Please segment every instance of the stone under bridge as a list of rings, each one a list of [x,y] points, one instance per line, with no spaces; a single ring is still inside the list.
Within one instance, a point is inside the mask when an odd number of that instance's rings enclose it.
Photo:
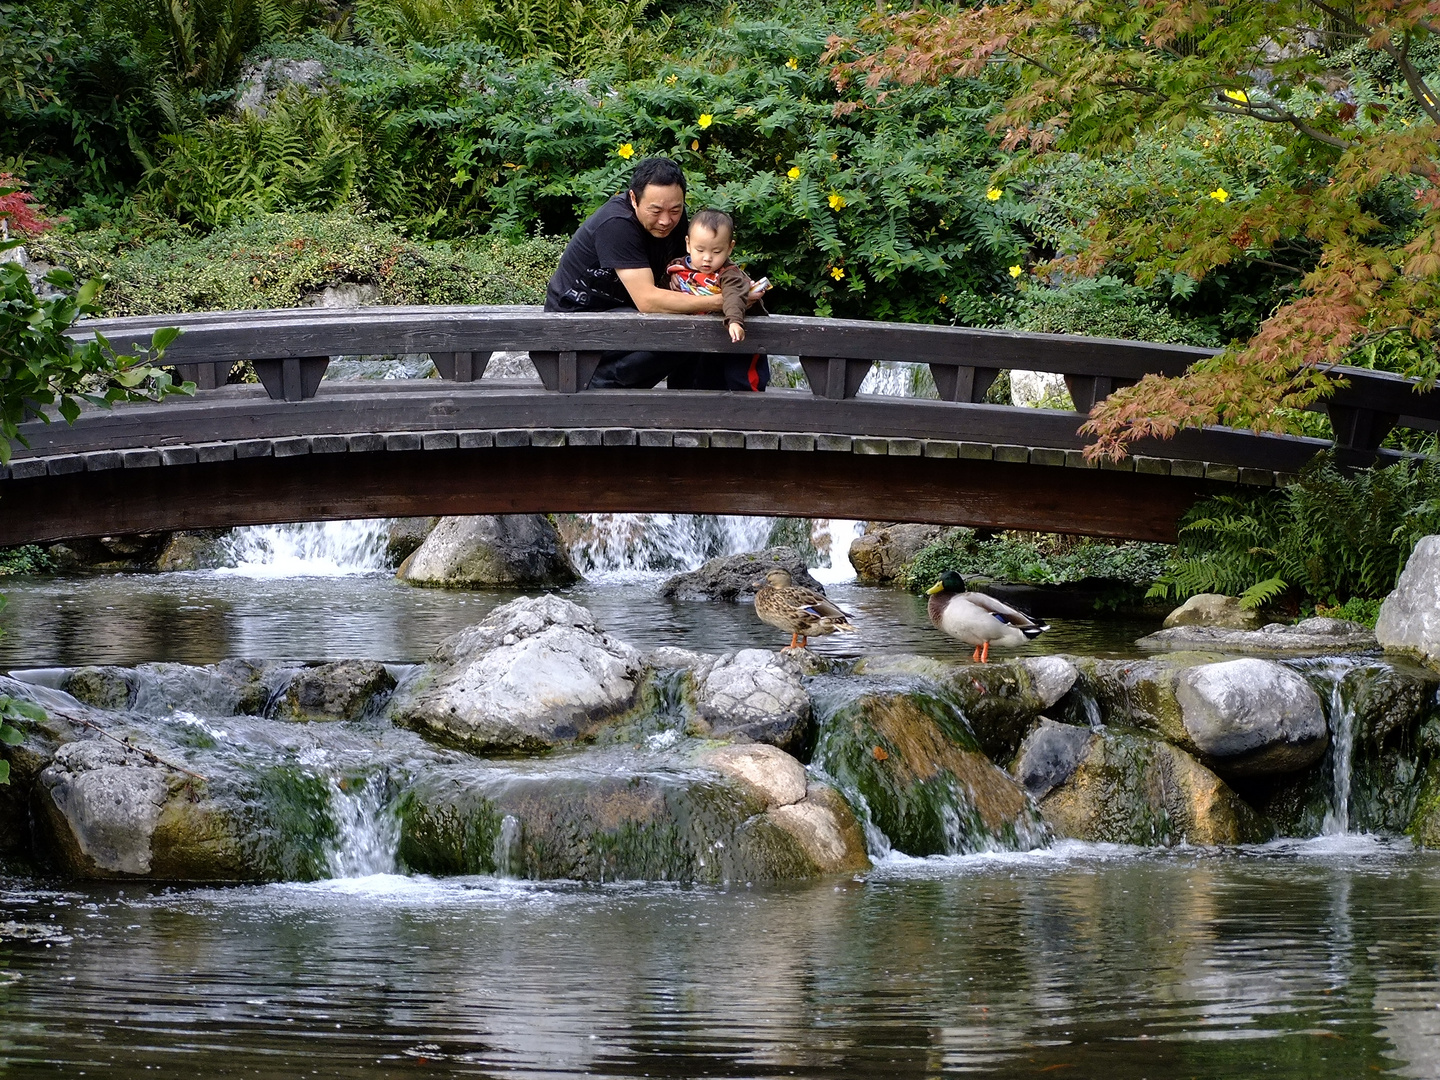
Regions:
[[[777,316],[750,321],[747,342],[733,346],[716,318],[621,314],[553,315],[531,308],[405,308],[217,313],[89,322],[76,326],[76,337],[101,331],[116,347],[145,346],[158,326],[182,327],[165,359],[201,388],[194,397],[85,411],[76,424],[29,422],[9,468],[0,470],[0,545],[160,530],[361,517],[534,512],[672,512],[812,516],[925,522],[1169,541],[1180,515],[1200,496],[1232,485],[1279,485],[1330,442],[1212,428],[1134,447],[1133,457],[1098,467],[1083,460],[1082,413],[984,404],[984,393],[1003,369],[1060,372],[1080,410],[1148,372],[1179,373],[1206,351],[1151,343],[957,328]],[[810,388],[753,394],[696,391],[587,389],[601,350],[622,348],[799,355]],[[1395,457],[1375,449],[1393,426],[1438,427],[1440,403],[1395,375],[1346,369],[1350,385],[1327,404],[1342,453],[1361,464]],[[331,355],[430,353],[444,379],[322,383]],[[859,395],[861,381],[877,359],[928,364],[941,400]],[[484,380],[485,363],[498,350],[529,350],[543,383]],[[252,360],[263,384],[226,384],[227,374],[239,360]]]

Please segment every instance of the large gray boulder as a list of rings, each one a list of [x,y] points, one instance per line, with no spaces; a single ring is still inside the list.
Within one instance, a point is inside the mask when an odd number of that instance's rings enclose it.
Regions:
[[[392,519],[387,526],[386,547],[387,557],[394,566],[402,562],[418,549],[438,523],[440,519],[436,517],[408,517]]]
[[[539,752],[589,737],[634,704],[641,675],[640,656],[635,650],[600,631],[589,611],[569,601],[550,595],[537,598],[520,598],[492,611],[483,621],[442,642],[426,672],[399,690],[390,710],[394,721],[440,742],[481,754]]]
[[[1422,537],[1412,552],[1393,590],[1383,601],[1375,629],[1376,640],[1386,649],[1410,654],[1433,664],[1440,660],[1440,535]]]
[[[1328,744],[1328,729],[1320,697],[1300,675],[1276,663],[1254,657],[1194,667],[1179,674],[1174,688],[1186,732],[1204,761],[1225,777],[1242,777],[1293,772],[1316,762]]]
[[[770,744],[792,752],[802,751],[810,734],[811,704],[802,683],[800,664],[788,655],[757,649],[748,649],[718,659],[697,681],[697,701],[699,714],[708,734]]]
[[[147,876],[152,870],[152,840],[163,808],[171,793],[171,779],[164,768],[148,764],[137,751],[108,740],[93,739],[60,745],[51,765],[39,775],[40,807],[56,843],[60,863],[70,872],[84,877]]]
[[[552,522],[542,515],[482,515],[442,518],[415,551],[402,564],[396,576],[412,584],[435,587],[464,588],[495,586],[562,585],[577,581],[579,577]]]
[[[661,587],[660,596],[684,600],[728,600],[740,602],[752,602],[757,590],[765,584],[766,575],[774,568],[782,568],[790,573],[795,584],[823,593],[824,587],[809,574],[803,558],[794,548],[773,547],[766,550],[719,557],[707,561],[700,569],[672,576]]]
[[[1258,612],[1243,608],[1238,598],[1220,594],[1202,593],[1191,597],[1168,614],[1162,626],[1166,629],[1181,626],[1207,626],[1238,630],[1257,630],[1263,623]]]
[[[867,584],[881,584],[891,582],[899,577],[919,552],[947,531],[944,526],[921,524],[896,524],[867,530],[865,534],[853,540],[848,553],[849,560],[860,581]]]

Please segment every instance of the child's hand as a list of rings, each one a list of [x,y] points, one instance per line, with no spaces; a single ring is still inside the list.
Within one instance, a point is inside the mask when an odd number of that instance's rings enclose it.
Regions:
[[[772,287],[768,277],[763,277],[752,282],[750,289],[747,294],[747,299],[751,301],[759,300]]]
[[[745,339],[745,330],[743,324],[732,322],[727,324],[731,341],[737,343]]]

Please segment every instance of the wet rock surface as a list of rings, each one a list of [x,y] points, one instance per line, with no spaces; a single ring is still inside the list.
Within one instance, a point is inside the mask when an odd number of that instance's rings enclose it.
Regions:
[[[489,586],[565,585],[575,582],[579,577],[554,525],[543,515],[485,515],[442,518],[400,567],[396,576],[412,584],[443,588],[469,588]]]
[[[1271,834],[1267,823],[1216,775],[1179,748],[1144,733],[1106,730],[1088,740],[1086,752],[1069,777],[1040,800],[1040,810],[1056,836],[1088,841],[1155,846],[1184,842],[1202,845],[1234,844],[1264,840]]]
[[[1328,743],[1328,729],[1320,697],[1300,675],[1274,662],[1249,658],[1195,667],[1183,672],[1176,681],[1176,694],[1186,732],[1200,756],[1222,775],[1234,777],[1298,771],[1320,759]]]
[[[1011,769],[1012,774],[1033,799],[1040,800],[1054,788],[1068,779],[1087,755],[1095,733],[1090,729],[1056,722],[1042,718],[1022,744]]]
[[[300,721],[309,720],[352,720],[358,718],[378,698],[394,688],[397,682],[384,665],[373,661],[346,660],[303,668],[294,675],[281,693],[274,709],[274,715],[280,718]]]
[[[538,598],[522,598],[494,610],[481,623],[447,639],[437,651],[431,666],[413,683],[398,690],[391,712],[394,721],[437,740],[478,754],[539,752],[587,738],[634,703],[641,673],[638,652],[601,632],[588,611],[569,601],[548,595]]]
[[[770,744],[792,752],[803,752],[809,742],[811,713],[810,701],[802,683],[800,661],[785,654],[755,649],[748,649],[719,659],[706,670],[697,687],[697,705],[704,732],[717,738],[735,738]]]
[[[750,602],[764,582],[766,574],[777,567],[789,571],[795,584],[824,594],[824,587],[809,574],[803,556],[795,548],[773,547],[767,550],[720,557],[707,561],[700,569],[675,575],[665,581],[660,590],[660,596],[684,600],[721,600]]]

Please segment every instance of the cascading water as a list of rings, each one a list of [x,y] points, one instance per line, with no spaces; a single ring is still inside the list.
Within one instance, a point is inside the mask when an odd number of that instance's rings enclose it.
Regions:
[[[387,784],[384,776],[376,775],[361,783],[344,786],[339,781],[331,780],[330,810],[336,825],[336,837],[333,848],[326,853],[328,871],[332,878],[350,878],[396,873],[400,823],[387,804]]]
[[[1343,835],[1349,832],[1350,817],[1349,810],[1355,726],[1355,708],[1345,692],[1345,676],[1353,665],[1344,660],[1325,660],[1313,673],[1330,691],[1324,698],[1331,743],[1331,766],[1332,776],[1330,806],[1322,822],[1322,834],[1327,835]]]
[[[390,569],[387,559],[388,518],[241,527],[233,530],[223,542],[228,565],[219,572],[252,577],[339,576],[380,572]]]

